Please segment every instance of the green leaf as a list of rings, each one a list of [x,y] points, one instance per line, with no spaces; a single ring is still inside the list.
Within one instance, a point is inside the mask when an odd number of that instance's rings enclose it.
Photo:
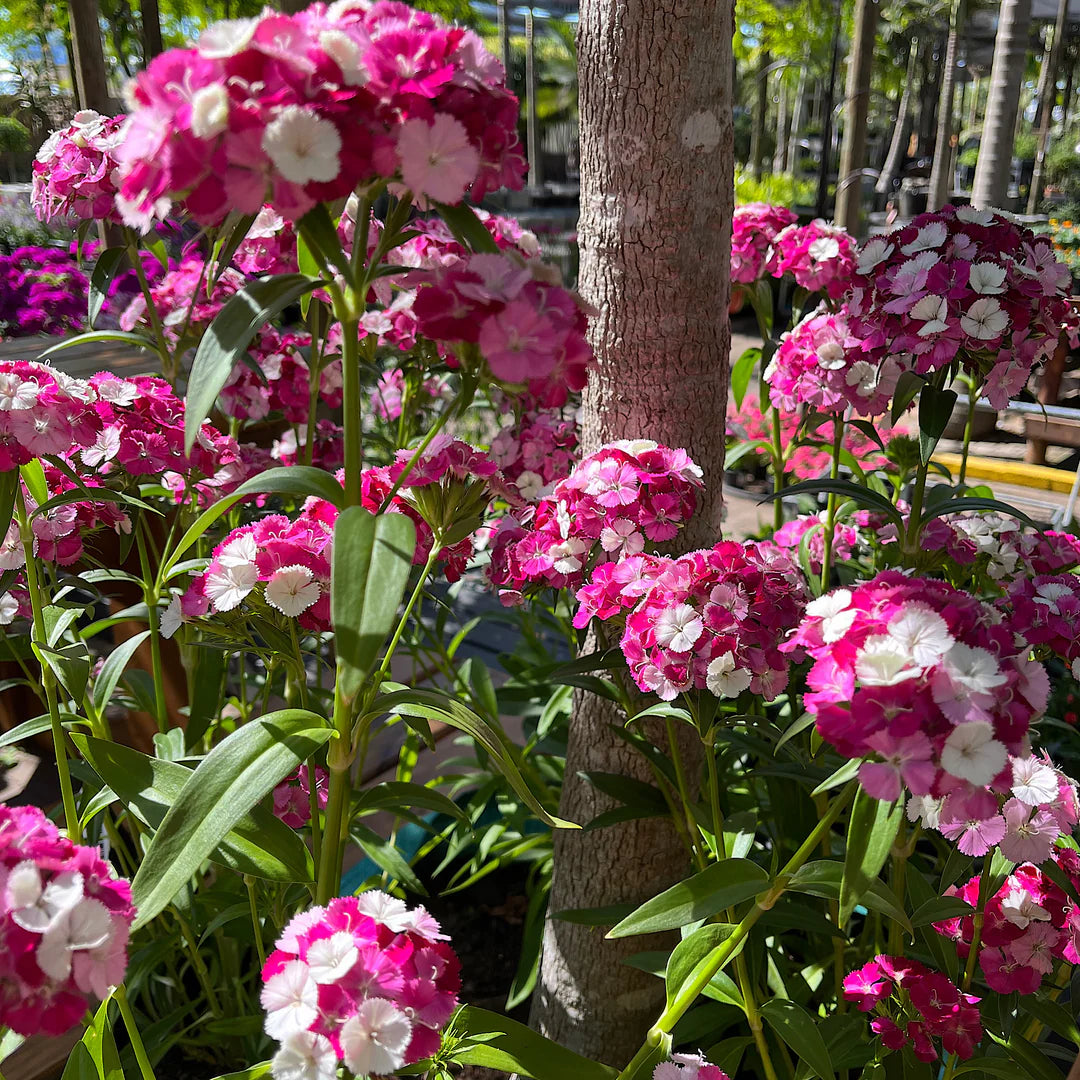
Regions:
[[[99,252],[89,283],[87,327],[92,328],[106,301],[109,287],[128,253],[124,247],[113,247]]]
[[[1021,1011],[1031,1015],[1047,1028],[1080,1048],[1080,1029],[1073,1014],[1041,991],[1034,995],[1026,995],[1022,1000]]]
[[[440,792],[419,784],[396,781],[387,781],[364,790],[357,801],[355,809],[359,812],[382,810],[389,811],[423,809],[448,816],[465,823],[469,820],[468,815],[457,803]]]
[[[787,887],[790,891],[804,893],[828,899],[839,900],[840,889],[844,868],[841,863],[830,860],[822,860],[805,864],[789,882]],[[880,880],[874,880],[862,898],[862,905],[885,915],[901,925],[909,933],[913,932],[910,920],[890,888]]]
[[[100,1080],[124,1080],[124,1075],[109,1015],[110,997],[99,1005],[92,1024],[88,1026],[82,1041],[90,1051]]]
[[[674,929],[711,916],[762,892],[768,884],[769,876],[763,868],[746,859],[728,859],[723,862],[714,864],[647,901],[608,932],[607,937],[614,938]]]
[[[319,203],[299,220],[297,232],[312,254],[321,265],[331,267],[343,276],[348,283],[353,284],[353,269],[349,259],[344,252],[333,218],[325,204]]]
[[[1029,1080],[1060,1080],[1061,1072],[1036,1046],[1018,1034],[1011,1035],[1007,1041],[996,1038],[991,1031],[991,1035],[999,1045],[1003,1045],[1007,1053],[1017,1064],[1026,1069]]]
[[[524,1025],[498,1014],[466,1005],[458,1011],[451,1023],[449,1035],[460,1041],[453,1045],[448,1058],[458,1064],[479,1066],[525,1076],[540,1080],[616,1080],[618,1070],[583,1057],[545,1038]]]
[[[902,526],[903,519],[899,512],[889,499],[875,491],[844,480],[821,479],[801,482],[784,488],[781,493],[768,496],[761,502],[767,502],[779,497],[795,496],[801,494],[810,494],[831,493],[845,496],[860,505],[884,514],[891,520]]]
[[[351,827],[350,834],[352,838],[372,861],[392,879],[400,882],[413,892],[426,896],[427,891],[409,864],[392,844],[380,837],[371,829],[359,822],[354,822]]]
[[[19,473],[29,493],[37,504],[46,502],[50,498],[42,464],[39,459],[35,458],[29,462],[19,467]]]
[[[89,1049],[82,1040],[73,1047],[60,1080],[99,1080],[98,1070]]]
[[[477,253],[498,253],[498,248],[493,238],[468,204],[462,203],[456,206],[434,203],[435,207],[441,217],[465,246]]]
[[[958,396],[956,392],[950,389],[940,389],[929,383],[923,387],[919,402],[919,437],[921,461],[924,465],[929,462],[935,448],[951,418]]]
[[[998,512],[1015,518],[1034,530],[1041,531],[1040,526],[1027,515],[1018,509],[997,499],[966,496],[949,500],[928,510],[921,519],[923,524],[934,518],[954,513],[981,510]]]
[[[212,409],[219,393],[254,336],[265,323],[303,295],[322,285],[322,281],[300,274],[284,274],[255,280],[231,298],[210,324],[200,342],[191,367],[185,404],[185,452],[190,453],[202,424]]]
[[[811,793],[811,797],[815,797],[839,786],[846,784],[857,776],[861,759],[848,759],[828,777],[816,786]]]
[[[761,1014],[776,1033],[800,1059],[810,1067],[812,1074],[825,1080],[834,1080],[834,1072],[830,1055],[823,1038],[814,1020],[807,1011],[791,1000],[775,998],[761,1005]]]
[[[18,470],[8,470],[0,473],[0,522],[6,522],[5,531],[13,519],[16,494],[19,482],[20,474]]]
[[[240,245],[246,237],[257,215],[251,214],[243,215],[233,209],[219,230],[212,249],[210,271],[206,281],[207,295],[211,294],[222,273],[229,267]]]
[[[81,735],[72,735],[73,740],[94,771],[139,820],[152,829],[157,829],[193,774],[192,770],[181,764],[149,756],[125,746]],[[311,857],[298,832],[283,824],[268,808],[255,805],[236,821],[220,842],[206,857],[239,873],[281,882],[312,881],[313,867]]]
[[[926,378],[911,371],[903,371],[900,376],[893,394],[893,400],[891,410],[891,423],[894,427],[900,418],[919,392],[928,385]]]
[[[110,653],[94,683],[92,694],[92,703],[99,713],[106,707],[124,670],[138,648],[150,635],[150,630],[139,633],[123,642]]]
[[[551,918],[579,925],[604,926],[613,926],[627,916],[635,909],[635,905],[631,903],[619,903],[610,905],[587,908],[569,909],[552,913]]]
[[[699,969],[703,970],[713,963],[715,953],[728,939],[736,929],[736,925],[725,923],[716,923],[702,926],[682,940],[673,951],[667,965],[665,975],[667,1008],[669,1009],[684,986]],[[725,986],[725,998],[730,998],[733,990],[736,998],[730,1002],[742,1007],[741,996],[733,986]],[[732,955],[736,955],[745,943],[744,941]]]
[[[289,773],[310,758],[333,734],[325,718],[306,710],[282,710],[248,722],[221,741],[190,775],[159,827],[132,884],[133,901],[139,911],[134,926],[142,926],[161,912],[232,828]]]
[[[0,1066],[25,1042],[25,1037],[18,1034],[7,1028],[0,1037]]]
[[[331,621],[334,628],[339,690],[347,701],[351,701],[361,689],[397,620],[398,611],[411,568],[416,539],[413,522],[403,514],[374,515],[363,507],[349,507],[340,514],[335,524],[331,576]]]
[[[734,469],[738,462],[753,452],[772,449],[766,439],[756,439],[740,442],[728,448],[726,452],[724,466],[725,470]]]
[[[5,732],[0,733],[0,747],[8,746],[50,730],[51,726],[51,718],[47,713],[23,722]],[[60,712],[61,722],[65,728],[80,725],[88,725],[87,721],[72,713]]]
[[[873,798],[860,786],[856,793],[850,816],[839,902],[839,922],[842,927],[848,920],[872,882],[877,879],[888,857],[903,818],[904,804],[902,798],[890,804]]]
[[[84,644],[78,643],[60,648],[52,648],[42,644],[37,646],[42,658],[75,702],[82,702],[90,672],[90,660]]]
[[[45,359],[59,352],[73,347],[106,342],[116,342],[150,351],[157,353],[156,345],[142,334],[117,330],[101,330],[84,333],[70,338],[66,338],[37,355],[39,360]]]
[[[243,1070],[222,1074],[214,1079],[216,1080],[260,1080],[270,1072],[272,1062],[267,1061],[249,1067]]]
[[[911,916],[911,925],[916,928],[951,919],[970,916],[975,912],[975,908],[958,897],[952,896],[936,896],[919,905]]]
[[[752,346],[744,351],[731,369],[730,385],[731,393],[735,403],[736,410],[740,410],[754,370],[761,361],[762,351],[760,347]]]
[[[975,1074],[980,1074],[1005,1080],[1032,1080],[1032,1076],[1026,1069],[1010,1060],[1003,1058],[976,1058],[959,1064],[953,1070],[952,1075],[957,1076]]]
[[[885,451],[885,445],[875,426],[870,421],[857,419],[848,419],[847,423],[858,430],[883,452]]]

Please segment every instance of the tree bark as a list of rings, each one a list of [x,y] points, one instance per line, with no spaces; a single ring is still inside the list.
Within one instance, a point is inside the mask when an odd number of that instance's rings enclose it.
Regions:
[[[140,9],[144,51],[144,64],[163,52],[163,44],[160,19],[159,0],[141,0]]]
[[[1054,107],[1056,103],[1058,72],[1063,51],[1066,21],[1068,10],[1068,0],[1059,0],[1052,40],[1048,56],[1044,57],[1044,66],[1048,68],[1039,100],[1038,134],[1035,163],[1027,207],[1027,214],[1034,214],[1042,197],[1042,178]]]
[[[828,199],[828,184],[832,159],[834,127],[834,108],[839,60],[840,42],[843,30],[842,15],[842,0],[837,0],[834,11],[834,26],[829,78],[826,88],[822,119],[822,141],[815,212],[818,219],[825,216]]]
[[[959,33],[964,17],[961,0],[953,0],[950,16],[950,25],[942,74],[936,138],[928,199],[928,209],[932,211],[940,209],[948,200],[953,183],[952,170],[952,149],[956,67]]]
[[[763,50],[759,59],[758,71],[755,77],[756,99],[751,135],[750,154],[750,167],[751,175],[756,178],[761,177],[762,169],[763,146],[768,107],[768,69],[771,63],[771,57],[768,50]]]
[[[80,0],[69,5],[73,68],[73,80],[76,86],[80,108],[94,110],[107,115],[112,111],[112,102],[108,91],[102,45],[99,4],[97,0]]]
[[[699,512],[680,540],[687,547],[711,545],[720,537],[727,381],[730,226],[733,197],[733,141],[731,107],[733,5],[647,0],[582,0],[579,30],[581,157],[581,293],[597,311],[590,333],[598,364],[585,395],[583,448],[586,453],[613,439],[645,437],[686,449],[704,470],[706,486]],[[664,1004],[663,981],[622,964],[626,956],[650,947],[648,939],[605,940],[603,930],[549,920],[531,1019],[544,1034],[581,1053],[620,1066],[632,1056]],[[641,901],[686,876],[689,860],[667,819],[644,819],[597,832],[557,831],[550,911]],[[579,770],[610,771],[650,780],[644,760],[615,736],[610,725],[625,722],[603,701],[581,694],[572,717],[561,813],[584,823],[612,804],[576,776]]]
[[[859,231],[862,190],[862,171],[866,164],[866,130],[870,96],[874,49],[879,11],[878,0],[857,0],[854,15],[854,33],[848,64],[844,108],[845,123],[838,175],[835,222],[854,234]]]
[[[905,148],[908,142],[908,132],[910,121],[910,107],[915,70],[917,61],[918,42],[914,40],[909,43],[909,50],[906,76],[898,108],[892,137],[886,159],[875,188],[877,194],[891,195],[893,181],[900,169]]]
[[[1032,0],[1001,0],[1001,4],[990,78],[990,84],[972,196],[972,205],[978,208],[1002,208],[1007,198],[1014,138],[1021,86],[1026,62]]]

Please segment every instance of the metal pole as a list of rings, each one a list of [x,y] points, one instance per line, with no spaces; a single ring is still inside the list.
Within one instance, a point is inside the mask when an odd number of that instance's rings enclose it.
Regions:
[[[841,0],[837,0],[835,11],[835,24],[829,80],[825,92],[822,129],[822,146],[816,205],[816,217],[821,218],[825,217],[828,195],[828,180],[831,158],[833,131],[833,113],[837,74],[839,61],[840,41],[842,34],[842,19]]]

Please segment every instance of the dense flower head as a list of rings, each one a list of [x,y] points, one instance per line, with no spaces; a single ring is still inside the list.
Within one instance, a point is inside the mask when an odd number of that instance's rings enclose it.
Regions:
[[[123,135],[124,116],[106,117],[92,110],[80,110],[66,127],[53,132],[39,149],[33,163],[31,203],[38,218],[44,221],[60,218],[119,222],[120,218],[115,206],[118,162],[115,154]]]
[[[921,375],[937,371],[959,359],[968,370],[986,379],[982,390],[998,409],[1022,388],[1034,366],[1054,349],[1069,315],[1070,270],[1057,260],[1049,238],[1042,237],[990,210],[948,206],[939,211],[923,214],[888,236],[871,238],[858,252],[853,291],[848,300],[851,331],[860,338],[868,361],[877,365],[890,356]]]
[[[805,226],[791,224],[781,231],[774,240],[773,273],[777,277],[791,275],[798,286],[810,292],[823,292],[834,300],[840,298],[851,286],[855,263],[855,239],[844,229],[821,220],[816,220]]]
[[[270,205],[264,205],[259,211],[244,238],[239,244],[233,257],[233,263],[245,274],[255,277],[273,273],[294,273],[298,270],[297,253],[297,237],[290,223]]]
[[[669,1061],[658,1064],[654,1071],[652,1080],[731,1080],[718,1066],[708,1063],[703,1054],[678,1053],[673,1055]]]
[[[34,361],[0,360],[0,471],[8,471],[43,455],[62,454],[75,447],[92,445],[103,423],[96,409],[98,396],[92,384],[72,377],[45,363]]]
[[[0,1024],[26,1037],[39,1033],[59,1035],[76,1025],[94,999],[103,1000],[123,979],[127,964],[127,940],[135,914],[128,881],[118,878],[97,847],[79,846],[62,835],[37,807],[0,805]]]
[[[941,581],[910,577],[888,570],[867,582],[833,591],[809,603],[806,618],[782,651],[804,650],[814,662],[808,676],[804,705],[816,718],[818,732],[848,758],[874,757],[860,768],[859,779],[868,793],[879,799],[895,801],[905,787],[914,795],[949,796],[950,817],[968,819],[972,805],[990,790],[1008,790],[1008,756],[1026,754],[1028,727],[1047,705],[1048,676],[993,607]]]
[[[518,403],[512,414],[512,422],[501,429],[491,442],[491,454],[507,480],[513,482],[526,500],[532,501],[550,493],[551,485],[569,475],[575,459],[578,442],[578,425],[574,417],[567,417],[562,409],[543,409],[526,394]],[[509,411],[513,404],[504,397],[496,402]]]
[[[843,995],[861,1011],[876,1013],[870,1028],[888,1050],[897,1051],[910,1044],[919,1061],[932,1062],[939,1057],[938,1040],[942,1051],[964,1060],[971,1058],[983,1035],[977,997],[963,992],[945,976],[917,961],[895,956],[879,955],[860,968],[849,973],[843,981]]]
[[[312,465],[333,473],[342,468],[344,461],[344,430],[342,425],[324,417],[316,422],[310,460]],[[286,429],[272,446],[271,457],[283,465],[295,465],[304,460],[307,452],[307,426]]]
[[[1080,820],[1080,807],[1076,784],[1054,765],[1047,755],[1037,757],[1029,754],[1009,757],[1006,777],[995,784],[996,791],[981,790],[974,793],[955,792],[936,798],[929,795],[913,795],[906,810],[911,821],[920,820],[925,828],[934,829],[956,843],[961,853],[980,857],[997,845],[1005,858],[1015,863],[1028,862],[1039,865],[1049,860],[1059,836],[1069,835]]]
[[[325,907],[311,907],[288,923],[263,968],[262,1004],[266,1014],[265,1031],[281,1044],[270,1071],[277,1080],[333,1080],[341,1063],[356,1076],[384,1075],[434,1054],[441,1044],[440,1032],[456,1009],[460,963],[435,920],[421,907],[409,910],[403,902],[377,890],[335,899]]]
[[[803,577],[788,552],[764,545],[723,540],[714,547],[672,559],[657,560],[647,574],[652,583],[627,617],[620,645],[634,680],[641,691],[654,692],[663,700],[672,700],[681,692],[694,689],[707,690],[719,697],[734,698],[746,689],[771,701],[786,687],[789,661],[777,648],[803,616],[808,596]]]
[[[1080,621],[1080,577],[1075,574],[1037,574],[1032,577],[1019,576],[1010,584],[1007,596],[1002,602],[1009,625],[1030,645],[1040,651],[1055,654],[1072,666],[1074,673],[1080,670],[1080,636],[1077,632],[1077,626]]]
[[[596,562],[614,561],[643,552],[646,542],[665,543],[672,540],[694,512],[702,485],[701,472],[684,450],[665,447],[648,440],[624,441],[607,445],[578,463],[569,476],[557,482],[550,496],[543,499],[535,509],[501,526],[493,541],[489,578],[494,585],[515,595],[527,586],[578,588],[584,583],[586,568]]]
[[[843,414],[849,407],[865,417],[882,414],[889,406],[901,369],[893,358],[887,357],[878,366],[862,357],[859,340],[851,332],[845,309],[834,313],[822,310],[811,313],[783,337],[764,374],[769,385],[770,401],[779,409],[794,412],[802,405],[809,405],[821,412]]]
[[[19,574],[10,588],[0,594],[0,626],[9,626],[17,619],[30,619],[32,615],[32,607],[23,575]]]
[[[751,285],[772,270],[773,245],[779,232],[797,221],[797,217],[789,208],[763,203],[751,203],[735,207],[732,222],[731,277],[734,285]]]
[[[5,339],[45,334],[58,335],[82,329],[86,319],[89,280],[72,254],[60,248],[27,247],[15,249],[10,255],[0,255],[0,333]]]
[[[769,542],[776,546],[794,552],[796,559],[806,537],[806,551],[811,572],[820,574],[824,560],[826,512],[815,514],[801,515],[783,524],[770,538]],[[832,553],[835,561],[843,562],[853,558],[859,543],[859,530],[852,525],[837,521],[834,525]]]
[[[262,327],[249,347],[249,356],[258,371],[246,363],[236,364],[220,395],[222,410],[227,416],[253,421],[262,419],[272,412],[281,413],[290,424],[306,424],[311,402],[311,373],[308,360],[313,342],[308,332],[281,332],[269,325]],[[318,398],[330,408],[339,408],[342,403],[342,383],[341,360],[333,359],[323,363],[319,373]]]
[[[313,767],[304,764],[274,788],[272,795],[274,815],[291,828],[299,828],[311,821],[312,774],[315,782],[314,787],[316,805],[321,809],[325,809],[328,802],[328,771],[318,766]]]
[[[474,255],[452,266],[414,272],[409,279],[420,284],[411,307],[420,333],[431,340],[476,347],[495,380],[513,386],[526,386],[545,408],[564,405],[570,392],[583,389],[594,357],[586,338],[586,313],[577,297],[552,280],[551,269],[538,260],[486,253]]]
[[[431,404],[443,396],[445,386],[443,381],[436,377],[426,378],[418,377],[413,373],[406,373],[402,368],[394,368],[380,375],[370,395],[370,401],[374,414],[381,419],[392,422],[400,418],[404,409],[420,407]]]
[[[1072,965],[1078,962],[1076,929],[1080,924],[1080,912],[1068,895],[1045,871],[1028,863],[1017,867],[987,902],[984,910],[977,960],[983,978],[990,989],[1001,994],[1033,994],[1046,982],[1050,984],[1055,959]],[[980,876],[975,876],[962,886],[950,886],[944,895],[957,897],[971,905],[973,912],[933,924],[938,933],[955,942],[959,955],[967,959],[974,940],[974,916],[979,904]],[[1054,848],[1052,860],[1074,887],[1080,887],[1080,859],[1071,848]]]
[[[383,179],[398,182],[417,198],[457,204],[468,191],[476,201],[501,186],[521,187],[525,166],[516,132],[519,105],[505,86],[503,69],[474,33],[390,0],[373,3],[316,3],[294,16],[267,10],[255,18],[228,20],[207,27],[193,48],[171,50],[154,59],[128,86],[130,116],[120,154],[123,162],[119,205],[128,224],[140,225],[164,202],[182,199],[188,212],[202,224],[219,224],[231,208],[255,215],[267,201],[287,220],[296,221],[317,203],[346,197],[358,187]]]

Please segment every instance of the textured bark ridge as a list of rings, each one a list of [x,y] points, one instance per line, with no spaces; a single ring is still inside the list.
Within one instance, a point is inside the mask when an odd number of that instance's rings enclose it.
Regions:
[[[706,491],[695,523],[680,539],[685,549],[711,545],[720,537],[727,381],[730,225],[733,196],[733,153],[730,88],[733,9],[730,0],[583,0],[579,33],[581,133],[581,292],[597,311],[590,333],[599,364],[587,390],[583,439],[586,453],[611,440],[644,437],[687,449],[705,472]],[[622,964],[626,956],[658,946],[655,938],[605,941],[604,930],[550,919],[546,929],[542,967],[532,1017],[542,1033],[582,1053],[619,1066],[631,1057],[663,1005],[663,981]],[[558,832],[551,911],[641,901],[686,876],[688,859],[669,822],[649,818],[592,833]],[[581,694],[572,721],[561,813],[583,824],[614,804],[576,776],[582,770],[615,772],[651,781],[645,761],[612,733],[625,720],[609,703]]]

